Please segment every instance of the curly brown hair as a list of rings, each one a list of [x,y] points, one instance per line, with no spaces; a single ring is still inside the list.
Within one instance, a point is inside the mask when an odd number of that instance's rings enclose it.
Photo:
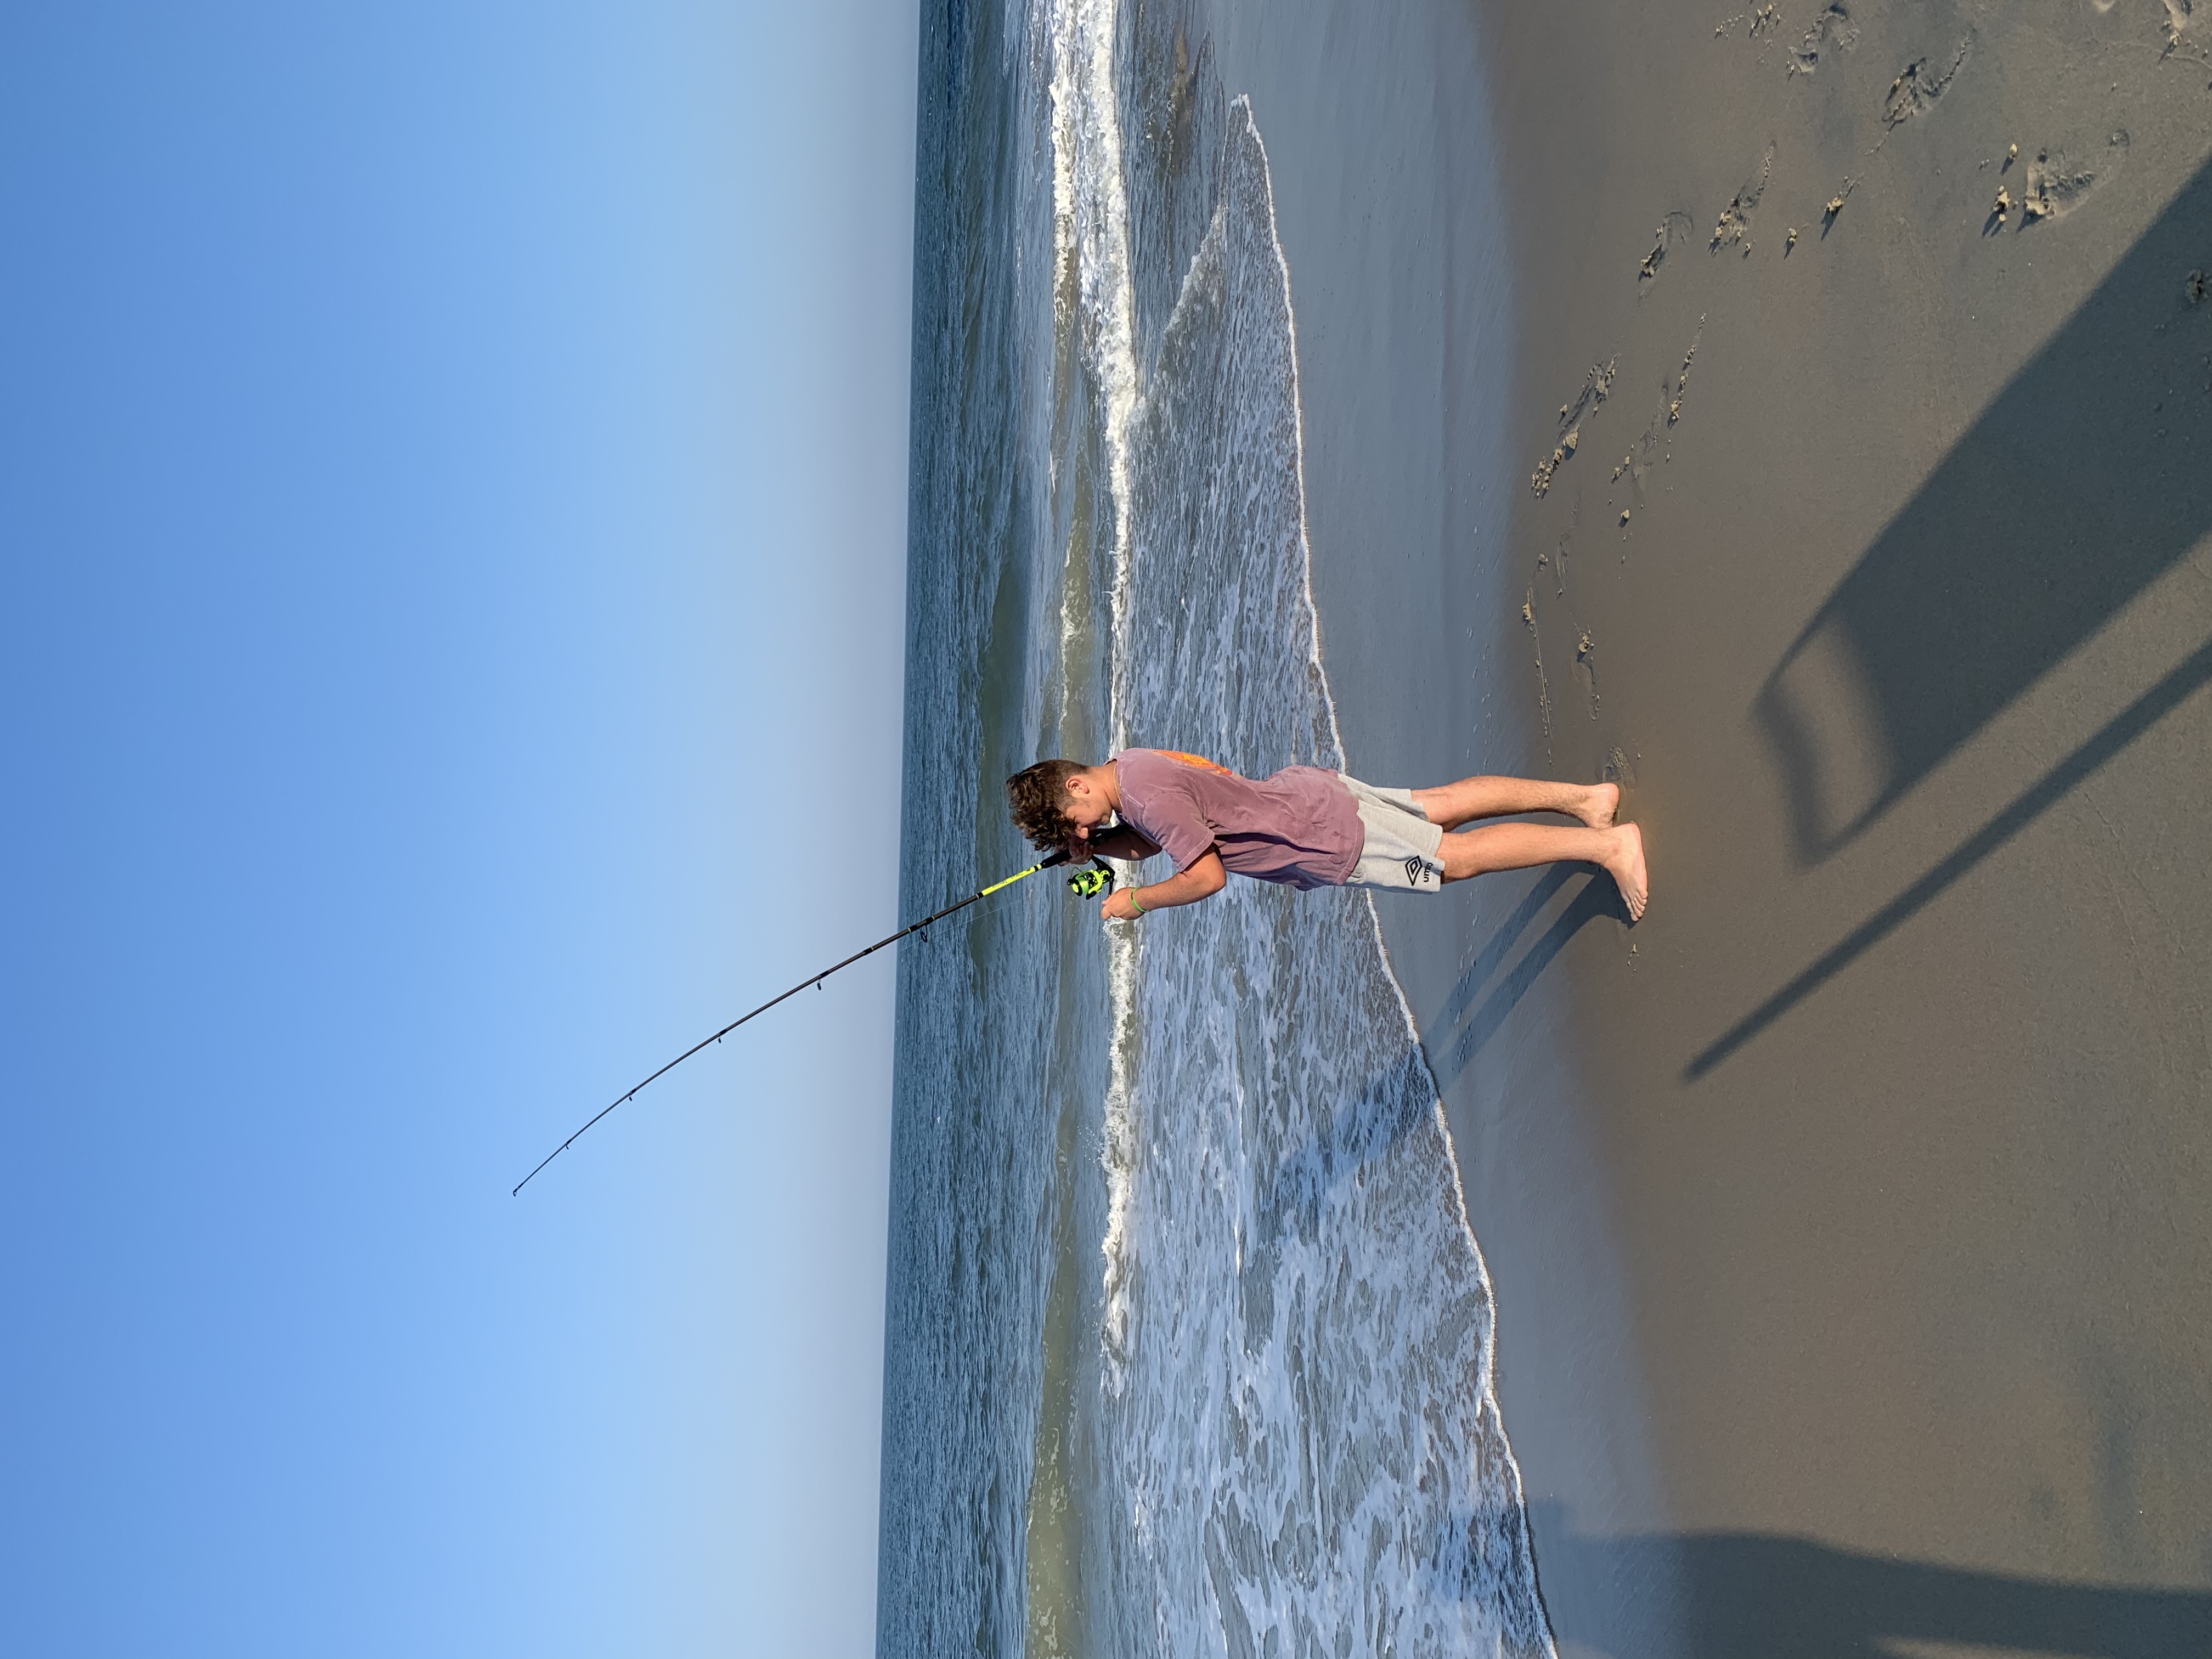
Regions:
[[[1067,779],[1087,769],[1083,764],[1065,758],[1043,759],[1006,780],[1006,787],[1012,820],[1018,830],[1038,849],[1058,851],[1072,838],[1074,828],[1064,813]]]

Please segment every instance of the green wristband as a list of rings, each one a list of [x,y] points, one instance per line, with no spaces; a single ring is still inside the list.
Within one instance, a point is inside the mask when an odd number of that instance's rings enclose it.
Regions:
[[[1133,908],[1139,915],[1147,914],[1146,910],[1136,898],[1133,889],[1127,895]]]

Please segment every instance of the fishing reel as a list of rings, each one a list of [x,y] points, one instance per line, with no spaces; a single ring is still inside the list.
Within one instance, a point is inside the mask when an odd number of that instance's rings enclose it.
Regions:
[[[1067,885],[1071,892],[1079,898],[1087,899],[1100,897],[1113,891],[1116,879],[1113,871],[1101,860],[1094,859],[1092,866],[1074,872],[1067,878]]]

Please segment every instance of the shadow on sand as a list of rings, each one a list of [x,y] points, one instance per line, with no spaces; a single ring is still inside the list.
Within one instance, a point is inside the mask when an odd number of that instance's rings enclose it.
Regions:
[[[2185,274],[2203,264],[2212,211],[2212,162],[2194,175],[2083,305],[1985,410],[1790,646],[1761,690],[1753,711],[1779,764],[1800,862],[1818,863],[1848,842],[2212,531],[2212,408],[2202,360],[2212,343],[2212,318],[2185,297]]]
[[[1335,1107],[1323,1131],[1283,1158],[1267,1182],[1267,1214],[1291,1214],[1390,1157],[1409,1133],[1433,1125],[1437,1100],[1493,1037],[1554,959],[1588,922],[1606,916],[1625,924],[1628,919],[1615,882],[1597,866],[1571,863],[1547,866],[1510,914],[1495,927],[1465,969],[1436,1018],[1425,1024],[1421,1040]],[[1514,953],[1547,912],[1558,912],[1518,956]]]
[[[1549,866],[1513,912],[1493,931],[1463,971],[1435,1019],[1427,1023],[1423,1037],[1438,1090],[1447,1090],[1485,1048],[1547,969],[1586,924],[1607,916],[1626,924],[1629,918],[1615,883],[1601,868],[1579,863]],[[1502,977],[1497,977],[1522,937],[1570,884],[1575,884],[1571,899]]]
[[[1795,1536],[1717,1532],[1595,1539],[1566,1528],[1555,1505],[1536,1505],[1532,1514],[1538,1571],[1562,1651],[1597,1653],[1615,1659],[1683,1654],[1700,1659],[1893,1659],[1908,1643],[1936,1643],[2098,1659],[2199,1659],[2212,1650],[2212,1591],[2035,1578],[1850,1552]]]
[[[1856,959],[2013,837],[2104,763],[2212,678],[2212,641],[2208,641],[1948,854],[1806,969],[1692,1058],[1684,1073],[1686,1080],[1693,1081],[1705,1075]]]
[[[2203,365],[2212,343],[2212,308],[2190,306],[2181,286],[2212,225],[2212,162],[2196,173],[2079,310],[1992,403],[1790,646],[1754,702],[1753,714],[1777,759],[1800,866],[1815,865],[1842,848],[2212,532],[2212,390]],[[2212,641],[2202,645],[1896,896],[1692,1058],[1685,1081],[1705,1075],[1942,893],[2212,678]]]

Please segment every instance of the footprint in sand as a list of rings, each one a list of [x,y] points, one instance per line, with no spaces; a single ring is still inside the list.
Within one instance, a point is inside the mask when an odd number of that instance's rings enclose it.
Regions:
[[[1786,74],[1790,76],[1814,74],[1826,53],[1854,49],[1860,32],[1844,4],[1831,4],[1818,15],[1791,54]]]
[[[1639,293],[1644,292],[1657,276],[1671,247],[1688,243],[1692,234],[1692,222],[1688,214],[1677,211],[1669,213],[1654,232],[1654,246],[1639,265],[1638,276]]]
[[[1932,107],[1948,88],[1972,51],[1972,37],[1962,40],[1947,66],[1940,65],[1934,58],[1923,58],[1907,64],[1893,82],[1884,100],[1883,119],[1886,129],[1893,130]]]
[[[1559,413],[1559,425],[1564,429],[1577,426],[1584,414],[1603,402],[1609,394],[1618,361],[1617,356],[1600,364],[1595,364],[1587,371],[1584,383],[1573,399],[1562,405]]]
[[[1821,224],[1821,238],[1825,240],[1845,207],[1849,197],[1856,187],[1856,180],[1847,175],[1841,189],[1823,205]]]
[[[2201,28],[2198,33],[2198,43],[2193,45],[2185,38],[2191,27],[2194,6],[2191,0],[2162,0],[2166,15],[2160,26],[2165,42],[2158,60],[2162,63],[2178,55],[2212,69],[2212,49],[2203,44]],[[2207,90],[2212,90],[2212,83],[2208,83]]]
[[[1580,434],[1577,427],[1565,433],[1549,457],[1539,463],[1531,476],[1532,491],[1540,499],[1547,494],[1559,467],[1573,455],[1579,445]]]
[[[1534,608],[1535,590],[1533,582],[1528,592],[1522,613],[1524,623],[1529,632],[1539,689],[1539,707],[1546,743],[1547,763],[1552,753],[1552,708],[1547,676],[1541,652],[1540,634]]]
[[[1586,374],[1585,382],[1574,398],[1561,405],[1559,414],[1560,437],[1551,455],[1538,465],[1531,477],[1532,490],[1540,499],[1546,495],[1559,468],[1575,453],[1581,441],[1580,423],[1585,414],[1593,411],[1609,394],[1618,361],[1617,357],[1593,366]]]
[[[2063,217],[2078,208],[2093,191],[2118,172],[2127,159],[2130,140],[2125,131],[2115,131],[2083,161],[2075,161],[2059,147],[2044,147],[2026,166],[2020,216],[2021,228]]]
[[[1740,246],[1747,257],[1750,251],[1750,232],[1753,216],[1765,192],[1775,156],[1775,147],[1771,143],[1765,154],[1757,177],[1742,186],[1721,214],[1710,242],[1710,251],[1717,252],[1725,246]]]
[[[1669,390],[1662,386],[1662,395],[1668,396],[1666,420],[1670,428],[1680,421],[1689,384],[1692,368],[1702,338],[1707,316],[1700,315],[1697,331],[1682,362],[1680,371]]]

